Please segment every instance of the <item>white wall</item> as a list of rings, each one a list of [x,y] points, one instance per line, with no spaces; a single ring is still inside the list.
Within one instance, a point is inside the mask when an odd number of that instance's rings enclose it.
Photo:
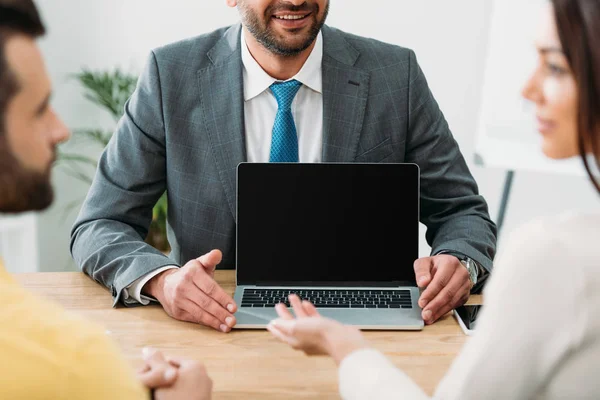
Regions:
[[[77,128],[113,125],[110,120],[83,99],[78,85],[66,77],[84,66],[96,69],[105,69],[120,66],[131,72],[139,72],[150,49],[169,42],[206,32],[237,21],[237,11],[227,7],[224,0],[172,0],[168,2],[141,0],[37,0],[50,33],[41,43],[55,87],[54,105],[70,127]],[[332,0],[329,25],[358,34],[413,48],[436,96],[465,155],[471,162],[475,141],[475,132],[481,97],[481,90],[492,7],[491,0],[372,0],[368,2],[356,0]],[[597,209],[597,197],[585,179],[530,173],[518,173],[506,223],[507,230],[535,216],[555,213],[566,208]],[[54,176],[58,200],[51,209],[40,216],[39,227],[40,261],[44,271],[75,269],[68,253],[69,231],[76,213],[64,214],[65,204],[84,195],[87,188],[58,170]],[[471,167],[495,219],[503,185],[504,171]],[[420,254],[427,255],[428,247],[423,243]]]

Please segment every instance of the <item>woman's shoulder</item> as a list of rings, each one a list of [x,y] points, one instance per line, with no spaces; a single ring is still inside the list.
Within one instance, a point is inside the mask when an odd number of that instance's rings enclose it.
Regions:
[[[525,264],[529,273],[537,274],[541,270],[547,272],[553,268],[563,269],[567,265],[584,265],[590,262],[594,256],[596,243],[600,237],[600,214],[573,212],[567,212],[556,216],[537,218],[523,225],[508,235],[505,245],[500,251],[498,262],[502,264],[502,268],[510,269],[515,268],[522,269]]]
[[[533,220],[523,225],[512,233],[509,237],[509,245],[537,249],[541,246],[552,246],[558,244],[564,246],[596,241],[600,232],[600,213],[585,213],[570,211],[559,215],[548,217],[541,217]]]

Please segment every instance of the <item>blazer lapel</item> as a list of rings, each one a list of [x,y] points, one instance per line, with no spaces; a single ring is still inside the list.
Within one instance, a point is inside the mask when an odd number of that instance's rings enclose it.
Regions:
[[[230,27],[223,37],[207,54],[213,65],[198,71],[198,80],[204,124],[218,171],[232,215],[236,218],[236,172],[238,164],[246,161],[243,95],[243,81],[241,53],[241,24]],[[368,98],[370,73],[354,66],[360,54],[334,29],[324,26],[322,31],[324,42],[324,53],[322,66],[324,114],[323,129],[323,152],[322,157],[324,162],[353,162],[356,156]]]
[[[355,160],[366,109],[369,90],[370,75],[367,71],[354,67],[360,53],[347,42],[337,30],[324,26],[323,30],[324,52],[322,68],[323,82],[324,119],[323,128],[323,162],[351,162]]]
[[[243,102],[243,82],[242,65],[240,45],[241,25],[237,25],[230,28],[219,42],[207,53],[213,65],[198,71],[198,82],[201,95],[201,106],[205,127],[208,134],[210,145],[224,189],[227,200],[233,216],[237,220],[236,209],[236,172],[238,164],[246,160],[245,136]]]

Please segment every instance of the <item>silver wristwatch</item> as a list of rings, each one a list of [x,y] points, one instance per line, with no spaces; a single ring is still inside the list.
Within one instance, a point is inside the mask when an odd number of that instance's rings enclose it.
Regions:
[[[477,285],[478,275],[478,267],[476,263],[471,259],[469,257],[465,257],[461,259],[460,260],[461,264],[466,267],[467,270],[469,274],[469,276],[473,286]]]

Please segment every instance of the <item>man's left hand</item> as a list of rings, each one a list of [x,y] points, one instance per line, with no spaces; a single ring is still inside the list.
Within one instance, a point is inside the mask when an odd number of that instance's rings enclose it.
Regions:
[[[414,265],[417,283],[420,288],[424,290],[419,300],[419,305],[423,310],[422,315],[423,319],[427,325],[432,324],[451,310],[464,304],[468,300],[472,286],[468,271],[461,263],[459,259],[451,255],[437,255],[437,256],[422,258],[417,260]]]

